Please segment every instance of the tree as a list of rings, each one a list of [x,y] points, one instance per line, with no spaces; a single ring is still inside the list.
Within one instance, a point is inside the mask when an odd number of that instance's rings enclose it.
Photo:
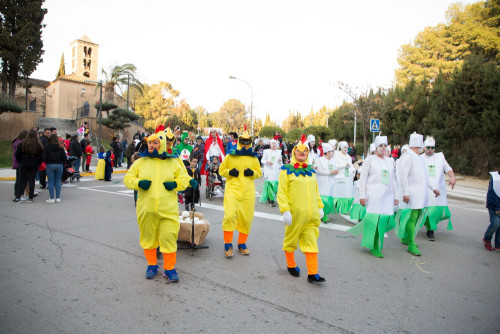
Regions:
[[[117,87],[122,95],[125,87],[130,87],[130,90],[137,90],[141,95],[143,92],[144,86],[136,77],[136,68],[134,64],[126,63],[128,64],[118,65],[113,66],[106,72],[103,68],[102,73],[104,77],[103,84],[103,88],[105,92],[105,100],[113,102]]]
[[[332,137],[332,131],[325,126],[311,126],[304,129],[303,128],[303,132],[306,136],[311,134],[315,136],[316,141],[316,145],[319,146],[319,140],[326,141],[333,138]]]
[[[180,92],[174,89],[170,83],[162,81],[157,84],[147,85],[149,84],[144,85],[143,94],[137,98],[135,102],[136,106],[135,112],[144,119],[144,126],[149,129],[155,129],[158,124],[168,125],[168,117],[174,114],[174,108],[176,104],[175,100],[180,94]]]
[[[60,65],[58,71],[56,75],[56,78],[60,77],[65,75],[65,69],[64,52],[61,57]]]
[[[38,64],[43,61],[42,56],[44,52],[43,47],[43,42],[41,38],[42,29],[46,26],[42,23],[47,10],[42,7],[44,0],[30,0],[18,1],[0,0],[0,54],[2,70],[1,75],[2,93],[5,97],[8,94],[11,98],[15,97],[16,84],[20,76],[27,78],[34,72]]]
[[[130,122],[140,119],[137,115],[130,111],[126,109],[122,108],[117,109],[113,110],[111,115],[106,119],[101,119],[101,124],[109,128],[114,129],[119,131],[119,134],[125,127],[131,127]]]
[[[110,115],[110,113],[109,112],[114,109],[118,108],[118,105],[115,104],[111,102],[106,101],[102,103],[101,111],[107,112],[106,113],[108,118]],[[100,107],[99,104],[99,100],[94,106],[94,107],[97,111],[97,115],[99,112]]]
[[[277,126],[276,122],[272,121],[269,112],[267,112],[265,118],[263,126],[266,127],[277,127]]]
[[[236,99],[230,99],[223,104],[218,112],[214,113],[215,122],[214,120],[215,126],[222,128],[225,133],[233,131],[239,133],[243,128],[245,124],[248,126],[250,126],[246,109],[243,103]]]
[[[460,69],[465,58],[478,49],[483,50],[484,54],[491,60],[495,60],[498,66],[500,58],[500,44],[498,18],[499,5],[497,0],[483,1],[464,6],[460,4],[451,4],[446,14],[446,24],[439,24],[434,27],[428,27],[418,34],[412,44],[406,44],[401,47],[398,59],[400,68],[396,70],[396,79],[399,84],[405,86],[413,80],[418,82],[435,79],[440,72],[448,79],[455,69]]]
[[[270,138],[274,138],[276,131],[280,131],[283,138],[284,136],[285,138],[285,134],[279,127],[273,126],[264,126],[259,132],[259,136],[262,137]]]
[[[283,130],[287,131],[287,132],[291,130],[292,129],[296,129],[303,128],[304,126],[304,122],[299,112],[294,113],[291,111],[289,111],[289,115],[288,116],[283,122],[282,126]]]

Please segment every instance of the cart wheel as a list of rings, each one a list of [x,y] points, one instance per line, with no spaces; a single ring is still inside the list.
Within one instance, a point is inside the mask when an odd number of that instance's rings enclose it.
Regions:
[[[211,201],[213,196],[213,187],[211,186],[209,190],[209,198],[208,196],[209,201]]]
[[[206,198],[209,198],[209,194],[210,194],[209,190],[209,186],[207,186],[206,189]]]

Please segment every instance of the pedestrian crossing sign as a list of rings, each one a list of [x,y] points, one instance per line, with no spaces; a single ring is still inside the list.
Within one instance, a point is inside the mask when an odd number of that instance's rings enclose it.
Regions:
[[[370,119],[370,131],[373,132],[380,132],[380,120],[378,119]]]

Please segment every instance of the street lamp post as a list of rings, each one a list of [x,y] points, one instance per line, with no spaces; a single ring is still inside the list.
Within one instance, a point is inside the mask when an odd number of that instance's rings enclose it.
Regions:
[[[102,81],[99,81],[85,80],[85,82],[89,82],[96,83],[100,86],[99,108],[99,125],[98,144],[98,149],[101,145],[101,134],[102,134],[101,130],[102,124],[101,126],[102,120]]]
[[[326,113],[326,126],[328,129],[328,124],[330,112],[326,112],[325,115]]]
[[[235,76],[229,76],[230,79],[234,79],[242,81],[246,83],[249,87],[251,91],[251,106],[250,111],[251,129],[251,135],[253,138],[253,130],[254,126],[253,119],[253,90],[250,84],[246,81],[242,79],[234,77]]]
[[[129,93],[130,87],[129,83],[130,79],[130,74],[127,74],[127,101],[126,108],[128,112],[129,108]]]

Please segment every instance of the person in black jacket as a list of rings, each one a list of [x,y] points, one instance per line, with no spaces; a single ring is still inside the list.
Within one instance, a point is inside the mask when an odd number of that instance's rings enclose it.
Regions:
[[[117,163],[119,162],[119,157],[122,151],[120,142],[118,137],[113,137],[112,144],[111,142],[111,146],[113,149],[114,157],[113,164],[114,162],[114,167],[119,167],[121,166]]]
[[[44,148],[47,145],[49,136],[51,135],[51,128],[45,128],[43,134],[39,137],[40,141]],[[38,171],[38,177],[41,189],[45,189],[47,188],[46,175],[46,171],[44,170],[40,170],[42,171]]]
[[[200,194],[199,187],[194,188],[189,184],[185,191],[185,210],[189,211],[194,209],[195,203],[199,202],[199,198]],[[198,160],[195,156],[191,156],[190,162],[189,166],[186,166],[188,174],[190,177],[197,181],[197,184],[201,184],[201,180],[200,171],[198,167]]]
[[[80,168],[80,167],[82,152],[80,143],[78,141],[78,135],[74,135],[70,143],[70,150],[69,152],[70,156],[73,156],[77,158],[73,167],[75,171],[79,172]]]
[[[15,156],[20,165],[20,181],[16,190],[16,195],[13,201],[16,202],[21,202],[21,196],[24,192],[27,182],[29,185],[29,197],[26,203],[32,203],[34,198],[35,178],[39,167],[41,163],[41,158],[43,147],[35,130],[31,129],[28,133],[26,138],[21,141],[18,145]]]
[[[84,133],[84,138],[80,141],[80,145],[82,154],[81,164],[82,170],[82,172],[85,172],[86,160],[86,153],[85,155],[87,145],[88,145],[89,140],[88,135],[89,137],[88,133]],[[76,169],[74,170],[78,171],[80,170]]]
[[[67,162],[67,157],[65,151],[61,146],[59,142],[58,136],[56,134],[52,134],[49,138],[48,144],[45,147],[42,154],[42,159],[46,164],[46,172],[48,179],[48,187],[49,191],[50,199],[46,200],[47,203],[57,203],[61,202],[60,196],[61,190],[61,179],[63,172],[63,167],[66,160]],[[54,196],[54,188],[55,190],[55,199]]]

